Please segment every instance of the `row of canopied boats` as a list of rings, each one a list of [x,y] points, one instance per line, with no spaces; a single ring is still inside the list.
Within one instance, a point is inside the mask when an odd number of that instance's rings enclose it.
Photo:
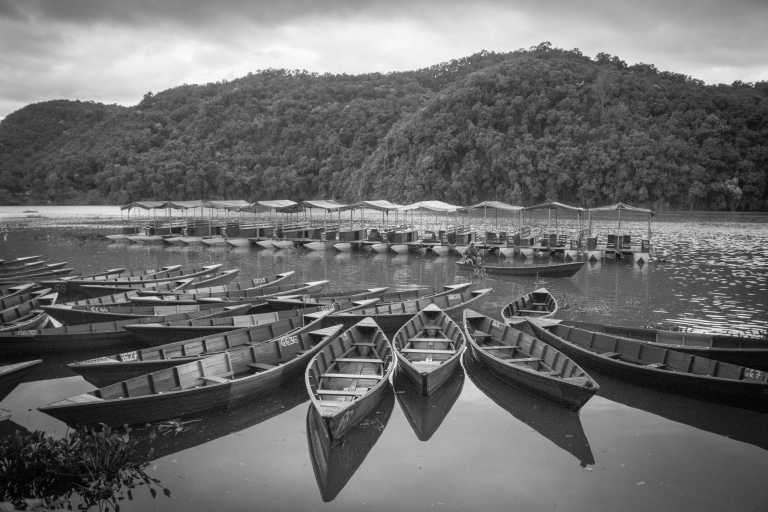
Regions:
[[[324,441],[328,457],[339,439],[359,435],[361,419],[386,412],[391,376],[396,367],[422,409],[431,409],[438,397],[450,394],[461,371],[460,359],[466,346],[471,356],[464,364],[484,367],[503,380],[578,410],[600,387],[580,365],[641,384],[764,411],[768,399],[766,340],[627,328],[551,320],[558,307],[556,298],[544,288],[524,295],[502,308],[502,323],[467,307],[491,290],[471,290],[469,283],[450,285],[442,289],[389,292],[385,287],[330,293],[320,291],[326,282],[286,284],[292,273],[257,279],[247,284],[211,284],[207,280],[225,272],[217,267],[180,284],[172,278],[157,278],[158,272],[147,272],[120,279],[114,275],[44,283],[75,297],[82,286],[89,287],[84,298],[45,307],[45,313],[68,324],[47,329],[13,330],[0,338],[0,354],[11,356],[52,353],[68,350],[117,349],[138,342],[146,347],[102,356],[68,365],[100,388],[40,408],[69,423],[135,424],[198,414],[222,407],[231,407],[288,386],[304,371],[306,388],[313,403],[307,418],[309,440]],[[16,378],[41,362],[37,360],[0,368],[0,378]],[[406,413],[413,426],[419,413],[412,408]],[[429,437],[430,426],[421,426],[422,436]],[[313,459],[319,483],[322,470]],[[196,271],[174,269],[185,276]]]

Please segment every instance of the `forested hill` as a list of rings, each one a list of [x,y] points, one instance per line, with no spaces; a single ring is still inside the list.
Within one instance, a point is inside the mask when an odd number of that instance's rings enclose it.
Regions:
[[[268,70],[229,82],[183,86],[147,96],[137,105],[129,108],[88,102],[54,101],[30,105],[10,115],[0,123],[0,202],[99,202],[120,203],[136,199],[279,198],[387,199],[402,202],[433,198],[466,205],[486,198],[526,204],[551,199],[588,206],[621,200],[661,208],[768,210],[768,83],[709,86],[683,75],[659,71],[649,64],[631,65],[604,53],[592,58],[543,44],[529,50],[502,54],[484,52],[418,71],[351,76]]]

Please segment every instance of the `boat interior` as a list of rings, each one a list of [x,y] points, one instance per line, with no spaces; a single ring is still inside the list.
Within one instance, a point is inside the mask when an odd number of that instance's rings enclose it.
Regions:
[[[463,348],[464,339],[460,329],[456,323],[452,321],[448,315],[438,308],[427,308],[407,322],[396,335],[393,342],[401,354],[418,370],[427,372],[433,370],[452,357]]]
[[[550,314],[556,309],[556,305],[554,297],[548,292],[540,291],[535,291],[524,295],[506,306],[502,312],[502,316],[506,318],[517,316],[542,316]]]

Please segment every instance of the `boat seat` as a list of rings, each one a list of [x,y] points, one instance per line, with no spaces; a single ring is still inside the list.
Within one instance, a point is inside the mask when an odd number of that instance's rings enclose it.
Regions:
[[[621,354],[617,352],[602,352],[604,353],[600,353],[600,355],[608,358],[615,359],[619,358],[619,357]]]
[[[339,373],[325,373],[320,377],[327,378],[339,378],[358,379],[379,380],[383,377],[381,375],[363,374]]]
[[[407,341],[414,342],[418,342],[439,343],[453,343],[453,340],[448,338],[421,337],[413,337]]]
[[[491,337],[491,335],[483,331],[479,330],[475,330],[475,331],[471,333],[473,337],[477,338],[478,337]]]
[[[372,347],[376,348],[376,344],[372,342],[356,342],[351,345],[351,346]]]
[[[271,369],[276,367],[276,365],[274,365],[266,363],[249,363],[247,366],[255,370],[259,371],[263,371]]]
[[[424,330],[442,330],[443,327],[441,325],[429,324],[424,324],[421,329]]]
[[[403,353],[412,353],[435,354],[453,354],[457,351],[453,350],[429,349],[421,349],[407,348],[400,351]]]
[[[203,381],[218,384],[230,382],[230,380],[229,379],[217,376],[204,376],[200,378],[203,380]]]
[[[327,395],[350,396],[361,396],[367,394],[367,389],[343,390],[317,389],[315,394],[322,395]]]
[[[384,364],[384,361],[382,359],[368,358],[338,358],[334,361],[345,363],[367,363]]]
[[[535,314],[545,314],[549,313],[549,311],[535,310],[523,309],[519,309],[515,312],[517,313],[521,313],[530,315]]]
[[[512,363],[517,363],[538,362],[542,360],[540,358],[532,357],[526,357],[522,358],[505,358],[504,361]]]
[[[547,302],[532,302],[531,305],[536,306],[545,307],[548,305]]]
[[[500,345],[486,346],[484,345],[480,347],[485,350],[493,350],[518,349],[520,345]]]

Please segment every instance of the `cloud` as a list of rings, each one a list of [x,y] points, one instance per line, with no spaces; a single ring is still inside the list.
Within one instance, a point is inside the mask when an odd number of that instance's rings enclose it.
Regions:
[[[354,73],[414,69],[474,53],[479,50],[508,51],[548,41],[561,48],[580,48],[587,56],[606,51],[629,62],[653,63],[660,69],[683,73],[711,82],[768,80],[768,39],[763,36],[764,20],[768,18],[768,2],[743,0],[738,2],[655,0],[644,2],[593,0],[585,2],[520,0],[513,2],[486,0],[480,2],[423,0],[289,0],[278,2],[239,0],[204,1],[192,0],[0,0],[0,101],[0,117],[30,102],[64,98],[136,104],[147,91],[157,91],[185,83],[202,83],[234,78],[264,68],[306,69],[319,72]]]

